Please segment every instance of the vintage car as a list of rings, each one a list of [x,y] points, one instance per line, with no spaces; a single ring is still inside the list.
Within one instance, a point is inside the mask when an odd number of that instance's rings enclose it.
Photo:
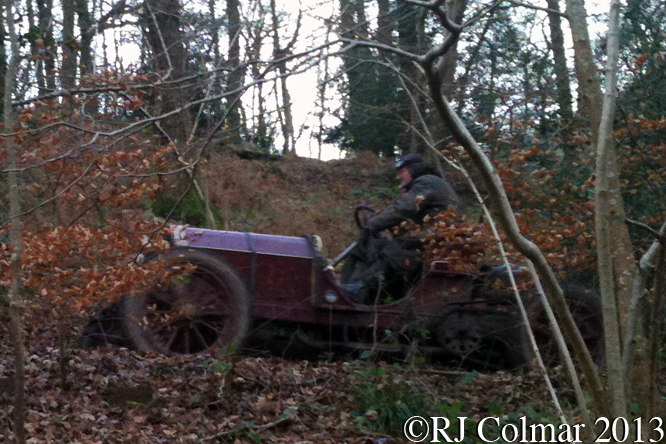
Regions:
[[[87,329],[87,344],[95,344],[117,335],[116,341],[143,351],[167,354],[192,354],[238,346],[292,351],[297,354],[337,352],[343,350],[364,350],[381,353],[396,352],[406,356],[420,354],[453,361],[458,364],[489,368],[514,368],[529,364],[534,357],[513,291],[489,291],[488,281],[506,278],[506,270],[496,268],[473,274],[451,271],[445,261],[425,264],[421,277],[404,295],[389,303],[359,304],[342,290],[333,266],[344,259],[345,252],[332,261],[322,254],[320,242],[316,236],[296,237],[179,227],[173,233],[171,250],[162,256],[172,264],[192,264],[193,270],[185,278],[138,295],[128,296],[93,319]],[[596,359],[603,359],[602,325],[598,295],[576,286],[567,286],[564,291],[575,318],[589,347]],[[548,360],[556,360],[557,354],[540,299],[531,291],[523,291],[522,298],[542,354]]]

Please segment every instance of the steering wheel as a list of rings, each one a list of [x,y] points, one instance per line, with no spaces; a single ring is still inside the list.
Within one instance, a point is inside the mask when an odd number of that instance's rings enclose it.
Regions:
[[[367,224],[368,219],[372,216],[381,212],[377,208],[371,205],[358,205],[355,210],[354,214],[354,218],[357,225],[360,229],[364,229]]]

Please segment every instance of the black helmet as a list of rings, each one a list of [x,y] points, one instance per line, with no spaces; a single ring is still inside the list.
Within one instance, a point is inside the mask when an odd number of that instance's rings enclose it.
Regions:
[[[421,163],[425,163],[425,162],[422,156],[418,154],[407,154],[397,159],[396,164],[396,169],[399,170],[407,167],[414,164]]]

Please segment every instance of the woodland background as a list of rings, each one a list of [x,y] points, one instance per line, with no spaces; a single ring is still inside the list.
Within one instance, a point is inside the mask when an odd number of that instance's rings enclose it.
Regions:
[[[464,211],[469,224],[489,223],[488,213],[499,220],[502,241],[518,261],[520,252],[536,264],[561,321],[566,326],[545,266],[599,288],[604,299],[608,361],[604,369],[591,368],[581,351],[573,347],[585,394],[564,408],[572,422],[598,416],[654,416],[663,409],[663,394],[655,389],[664,364],[663,302],[664,298],[666,75],[666,3],[658,0],[632,0],[595,6],[579,0],[535,2],[346,0],[313,2],[239,1],[209,2],[158,0],[105,2],[78,0],[4,0],[0,25],[0,72],[3,126],[0,153],[0,213],[2,334],[3,399],[11,400],[0,417],[15,433],[2,436],[23,443],[27,435],[40,442],[48,432],[63,442],[94,442],[91,425],[78,435],[47,409],[59,408],[60,395],[81,379],[67,376],[67,366],[112,359],[115,370],[132,382],[136,368],[119,362],[143,358],[117,351],[87,354],[75,349],[77,331],[89,313],[108,301],[156,282],[158,275],[134,265],[132,258],[147,248],[165,248],[160,236],[167,220],[208,227],[280,234],[320,234],[329,255],[335,255],[356,237],[350,211],[356,203],[388,204],[399,193],[392,179],[392,160],[398,154],[418,151],[440,166],[467,202]],[[260,433],[295,422],[278,388],[275,410],[258,425],[216,429],[209,434],[218,442],[241,429],[242,439],[262,438]],[[131,400],[112,414],[133,416],[143,425],[154,396],[147,400]],[[220,390],[234,374],[225,358],[216,370],[195,363],[196,371],[222,378]],[[387,370],[370,368],[369,388],[384,387]],[[330,157],[330,149],[341,149],[348,158],[326,162],[297,156]],[[94,412],[91,424],[103,423],[112,415],[104,409]],[[512,223],[539,248],[535,253],[512,228]],[[368,431],[368,415],[349,423]],[[157,442],[171,438],[143,437],[137,431],[136,442]],[[201,403],[204,417],[219,400]],[[493,212],[483,213],[474,188]],[[237,377],[263,385],[261,377]],[[488,403],[506,409],[510,401]],[[378,429],[391,437],[400,432]]]

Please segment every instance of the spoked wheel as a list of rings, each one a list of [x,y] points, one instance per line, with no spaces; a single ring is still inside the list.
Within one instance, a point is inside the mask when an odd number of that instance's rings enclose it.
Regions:
[[[515,368],[525,365],[530,361],[532,356],[524,327],[519,321],[517,315],[511,312],[502,312],[489,309],[471,310],[456,310],[440,319],[436,332],[439,342],[447,352],[456,356],[460,359],[463,366],[470,365],[487,369]]]
[[[483,335],[474,319],[476,317],[471,313],[458,311],[447,316],[438,329],[438,339],[448,352],[460,357],[464,358],[476,352],[480,349]]]
[[[139,350],[162,353],[168,355],[201,353],[209,350],[239,345],[245,339],[250,323],[251,301],[243,281],[234,268],[221,259],[208,253],[196,250],[174,249],[164,257],[172,267],[187,264],[195,265],[194,271],[163,288],[155,288],[143,294],[127,298],[124,307],[124,320],[129,337]]]

